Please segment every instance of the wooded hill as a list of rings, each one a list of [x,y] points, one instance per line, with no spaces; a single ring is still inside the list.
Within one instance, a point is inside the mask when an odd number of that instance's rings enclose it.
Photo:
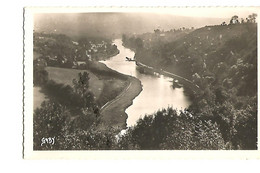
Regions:
[[[256,149],[257,133],[257,24],[253,23],[240,23],[225,25],[211,26],[207,26],[186,33],[179,37],[175,37],[172,41],[165,40],[163,32],[160,33],[156,32],[147,40],[143,35],[126,37],[125,45],[130,47],[136,51],[135,59],[140,62],[158,69],[162,69],[187,78],[191,80],[200,87],[201,91],[196,93],[191,92],[192,88],[188,88],[184,86],[186,92],[191,96],[193,103],[188,109],[194,116],[198,116],[205,120],[210,120],[217,123],[219,127],[226,144],[228,144],[230,149]],[[130,38],[136,42],[138,41],[138,46],[134,47],[129,42]],[[158,40],[153,42],[153,38]]]

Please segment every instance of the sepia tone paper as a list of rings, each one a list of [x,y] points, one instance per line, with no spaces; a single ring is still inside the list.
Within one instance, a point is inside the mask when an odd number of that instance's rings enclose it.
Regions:
[[[215,28],[227,27],[228,36],[236,38],[229,43],[236,49],[241,42],[235,42],[243,36],[232,34],[232,26],[246,26],[256,25],[256,41],[259,30],[258,26],[259,8],[255,7],[212,7],[194,8],[190,7],[184,8],[75,8],[45,8],[29,7],[24,9],[24,139],[24,159],[132,159],[138,158],[143,159],[196,159],[200,158],[213,159],[225,158],[230,159],[252,159],[259,158],[258,138],[256,140],[256,149],[247,150],[239,148],[241,144],[237,144],[233,149],[225,139],[224,149],[199,149],[201,141],[197,142],[198,148],[190,146],[185,149],[174,150],[167,148],[170,143],[166,143],[166,151],[162,148],[152,148],[140,149],[140,146],[133,146],[127,150],[120,148],[109,148],[111,140],[107,137],[108,149],[103,147],[91,149],[80,149],[75,145],[75,149],[65,149],[66,141],[56,148],[52,148],[59,140],[56,135],[48,135],[40,137],[33,133],[39,134],[34,128],[34,123],[38,123],[34,116],[36,108],[41,108],[41,99],[48,101],[51,97],[42,95],[41,89],[36,90],[34,71],[34,64],[36,61],[38,66],[43,66],[49,69],[48,78],[58,83],[62,81],[66,84],[75,87],[76,83],[64,79],[70,74],[66,70],[83,70],[86,64],[98,61],[110,68],[119,72],[115,74],[108,70],[108,78],[117,85],[115,98],[109,100],[99,99],[101,103],[97,107],[99,121],[93,120],[97,125],[98,130],[107,132],[111,128],[120,136],[120,131],[123,136],[125,129],[135,126],[139,118],[143,118],[146,114],[150,115],[159,110],[169,106],[175,109],[182,110],[192,104],[192,99],[187,98],[182,89],[184,85],[189,85],[196,89],[201,88],[197,82],[169,71],[170,67],[163,69],[156,69],[153,63],[146,65],[134,59],[136,50],[128,48],[118,39],[125,33],[137,37],[145,33],[153,33],[156,41],[149,40],[157,45],[163,44],[157,40],[163,40],[168,43],[167,39],[172,39],[180,45],[177,38],[182,38],[183,34],[193,33],[196,38],[196,30],[204,28],[206,43],[208,47],[221,46],[224,33],[212,32]],[[102,41],[92,44],[91,50],[84,49],[82,54],[78,53],[81,47],[77,47],[81,38],[105,38],[113,41],[111,45],[115,44],[120,51],[112,53],[113,49],[105,52],[112,52],[108,55],[104,54],[100,55],[97,47],[106,45],[106,51],[110,45],[109,41]],[[65,64],[72,55],[66,55],[67,47],[65,48],[52,42],[54,37],[59,39],[60,33],[72,38],[71,44],[78,48],[74,52],[77,59],[68,67],[58,65]],[[102,89],[105,85],[101,74],[97,74],[89,72],[90,79],[89,86],[95,101],[100,95],[104,96]],[[36,59],[35,49],[43,50],[50,45],[56,45],[55,50],[57,55],[51,53],[42,55],[48,57],[46,62]],[[129,72],[124,70],[133,67],[130,63],[152,70],[153,75],[157,76],[152,80],[150,76],[146,78],[140,73],[135,70]],[[231,46],[227,57],[234,57],[235,63],[239,64],[242,54],[236,53]],[[172,84],[167,83],[173,78],[180,82],[180,89],[172,89]],[[123,83],[122,79],[118,84],[110,72],[120,77],[127,75],[127,82]],[[124,55],[121,65],[115,66],[117,59],[113,57]],[[256,21],[245,18],[252,13],[257,14]],[[181,32],[178,37],[168,38],[168,33]],[[198,46],[194,46],[194,52],[199,52],[201,42],[198,40]],[[251,44],[245,51],[251,50],[250,46],[256,46],[255,50],[258,56],[258,41],[257,45]],[[205,51],[202,47],[205,58],[215,49]],[[74,133],[73,129],[80,128],[75,122],[70,132]],[[123,113],[117,115],[118,107],[123,107]],[[206,33],[216,33],[217,37],[212,38]],[[61,107],[62,116],[67,115],[67,111]],[[259,132],[258,124],[259,120],[257,117],[256,131],[258,136]],[[40,139],[38,146],[34,146],[36,137]],[[60,63],[55,64],[58,60],[60,51],[62,53]],[[79,60],[83,55],[87,58],[87,62]],[[79,113],[77,112],[71,120],[76,119]],[[154,86],[153,90],[148,90],[147,86]],[[219,126],[213,124],[211,131]],[[51,110],[59,111],[55,105]],[[202,68],[207,71],[206,62]],[[258,104],[258,91],[255,104]],[[96,78],[95,85],[90,82]],[[65,102],[65,108],[71,106]],[[171,56],[175,58],[174,49]],[[51,124],[46,123],[47,130]],[[93,105],[93,116],[96,110]],[[55,115],[52,111],[49,118]],[[129,116],[138,113],[137,117]],[[71,141],[77,138],[74,134]],[[40,40],[36,46],[36,39]],[[86,132],[93,127],[91,125],[88,130],[82,132]],[[94,145],[101,141],[94,141]],[[217,38],[219,45],[215,44]],[[37,37],[34,33],[40,33]],[[258,90],[258,79],[256,84]],[[164,48],[167,54],[168,49]],[[81,143],[83,148],[86,145]],[[72,145],[67,148],[74,148]],[[220,54],[215,57],[220,58]],[[61,91],[62,87],[56,91]],[[192,117],[192,113],[187,115]],[[87,132],[84,136],[89,136]],[[221,140],[216,139],[217,143]],[[240,17],[243,17],[244,23]],[[83,120],[79,119],[78,123]]]

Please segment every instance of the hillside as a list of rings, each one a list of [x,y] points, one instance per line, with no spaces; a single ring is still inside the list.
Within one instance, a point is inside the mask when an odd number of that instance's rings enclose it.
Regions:
[[[82,64],[83,62],[95,60],[106,59],[119,53],[116,45],[112,44],[111,40],[100,37],[88,37],[84,36],[77,39],[73,39],[63,34],[48,34],[44,32],[34,32],[33,37],[33,43],[34,59],[38,59],[38,61],[42,61],[46,62],[48,66],[61,66],[69,68],[73,66]]]
[[[226,148],[235,149],[256,149],[257,133],[257,25],[253,23],[208,26],[197,29],[172,40],[173,41],[164,41],[160,38],[153,44],[147,46],[146,41],[150,42],[141,35],[134,38],[141,41],[138,46],[132,47],[136,51],[135,59],[141,63],[179,75],[191,80],[200,87],[200,92],[192,92],[193,89],[184,86],[186,93],[192,98],[193,104],[188,108],[194,115],[218,124],[224,140],[227,145]]]
[[[191,79],[191,77],[195,72],[194,68],[199,65],[204,66],[203,61],[212,68],[212,62],[215,57],[216,61],[220,62],[224,60],[228,60],[229,65],[235,65],[234,59],[242,58],[247,56],[248,52],[256,51],[256,25],[252,24],[245,24],[243,25],[213,26],[209,26],[198,29],[172,42],[163,44],[156,44],[149,48],[144,47],[144,48],[136,52],[135,58],[139,61],[152,66],[159,68],[164,68],[171,72],[181,75]],[[196,69],[197,73],[203,69]]]

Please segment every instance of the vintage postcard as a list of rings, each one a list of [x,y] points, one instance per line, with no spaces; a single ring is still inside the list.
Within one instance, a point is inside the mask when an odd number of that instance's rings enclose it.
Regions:
[[[191,159],[202,158],[213,159],[224,158],[253,159],[260,158],[259,146],[258,89],[258,36],[259,29],[258,25],[260,8],[256,7],[216,7],[126,8],[100,8],[45,8],[29,7],[24,10],[24,159],[118,159],[147,158],[152,159],[187,158]]]

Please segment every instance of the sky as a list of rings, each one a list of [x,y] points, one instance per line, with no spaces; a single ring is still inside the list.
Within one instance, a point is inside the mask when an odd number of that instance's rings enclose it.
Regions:
[[[61,33],[73,37],[91,36],[114,37],[118,37],[125,33],[134,33],[139,34],[147,32],[152,32],[156,29],[162,29],[166,31],[172,29],[177,29],[183,27],[189,28],[193,27],[198,28],[208,25],[218,25],[225,21],[227,24],[233,15],[245,18],[250,14],[257,12],[257,8],[227,8],[213,7],[207,8],[203,7],[197,8],[181,8],[175,7],[177,8],[47,8],[33,8],[34,14],[34,27],[35,31],[40,31]]]
[[[133,8],[66,8],[51,8],[53,9],[47,8],[35,8],[34,12],[42,12],[47,13],[51,12],[60,13],[67,13],[88,12],[86,11],[93,12],[99,11],[108,12],[116,12],[114,11],[121,12],[153,12],[165,14],[171,14],[180,16],[199,17],[223,18],[224,18],[235,14],[242,17],[245,17],[252,13],[256,13],[260,11],[260,7],[194,7],[196,8],[192,7],[187,8],[183,7],[178,7],[170,8],[172,7],[163,8],[165,7],[155,8],[135,8],[131,7]]]
[[[174,8],[174,10],[170,10],[172,14],[178,15],[181,16],[200,17],[221,18],[225,18],[228,16],[237,15],[241,17],[246,18],[249,14],[256,13],[260,11],[260,8],[254,7],[213,7],[198,7],[196,8],[189,8],[185,9],[181,8]]]

